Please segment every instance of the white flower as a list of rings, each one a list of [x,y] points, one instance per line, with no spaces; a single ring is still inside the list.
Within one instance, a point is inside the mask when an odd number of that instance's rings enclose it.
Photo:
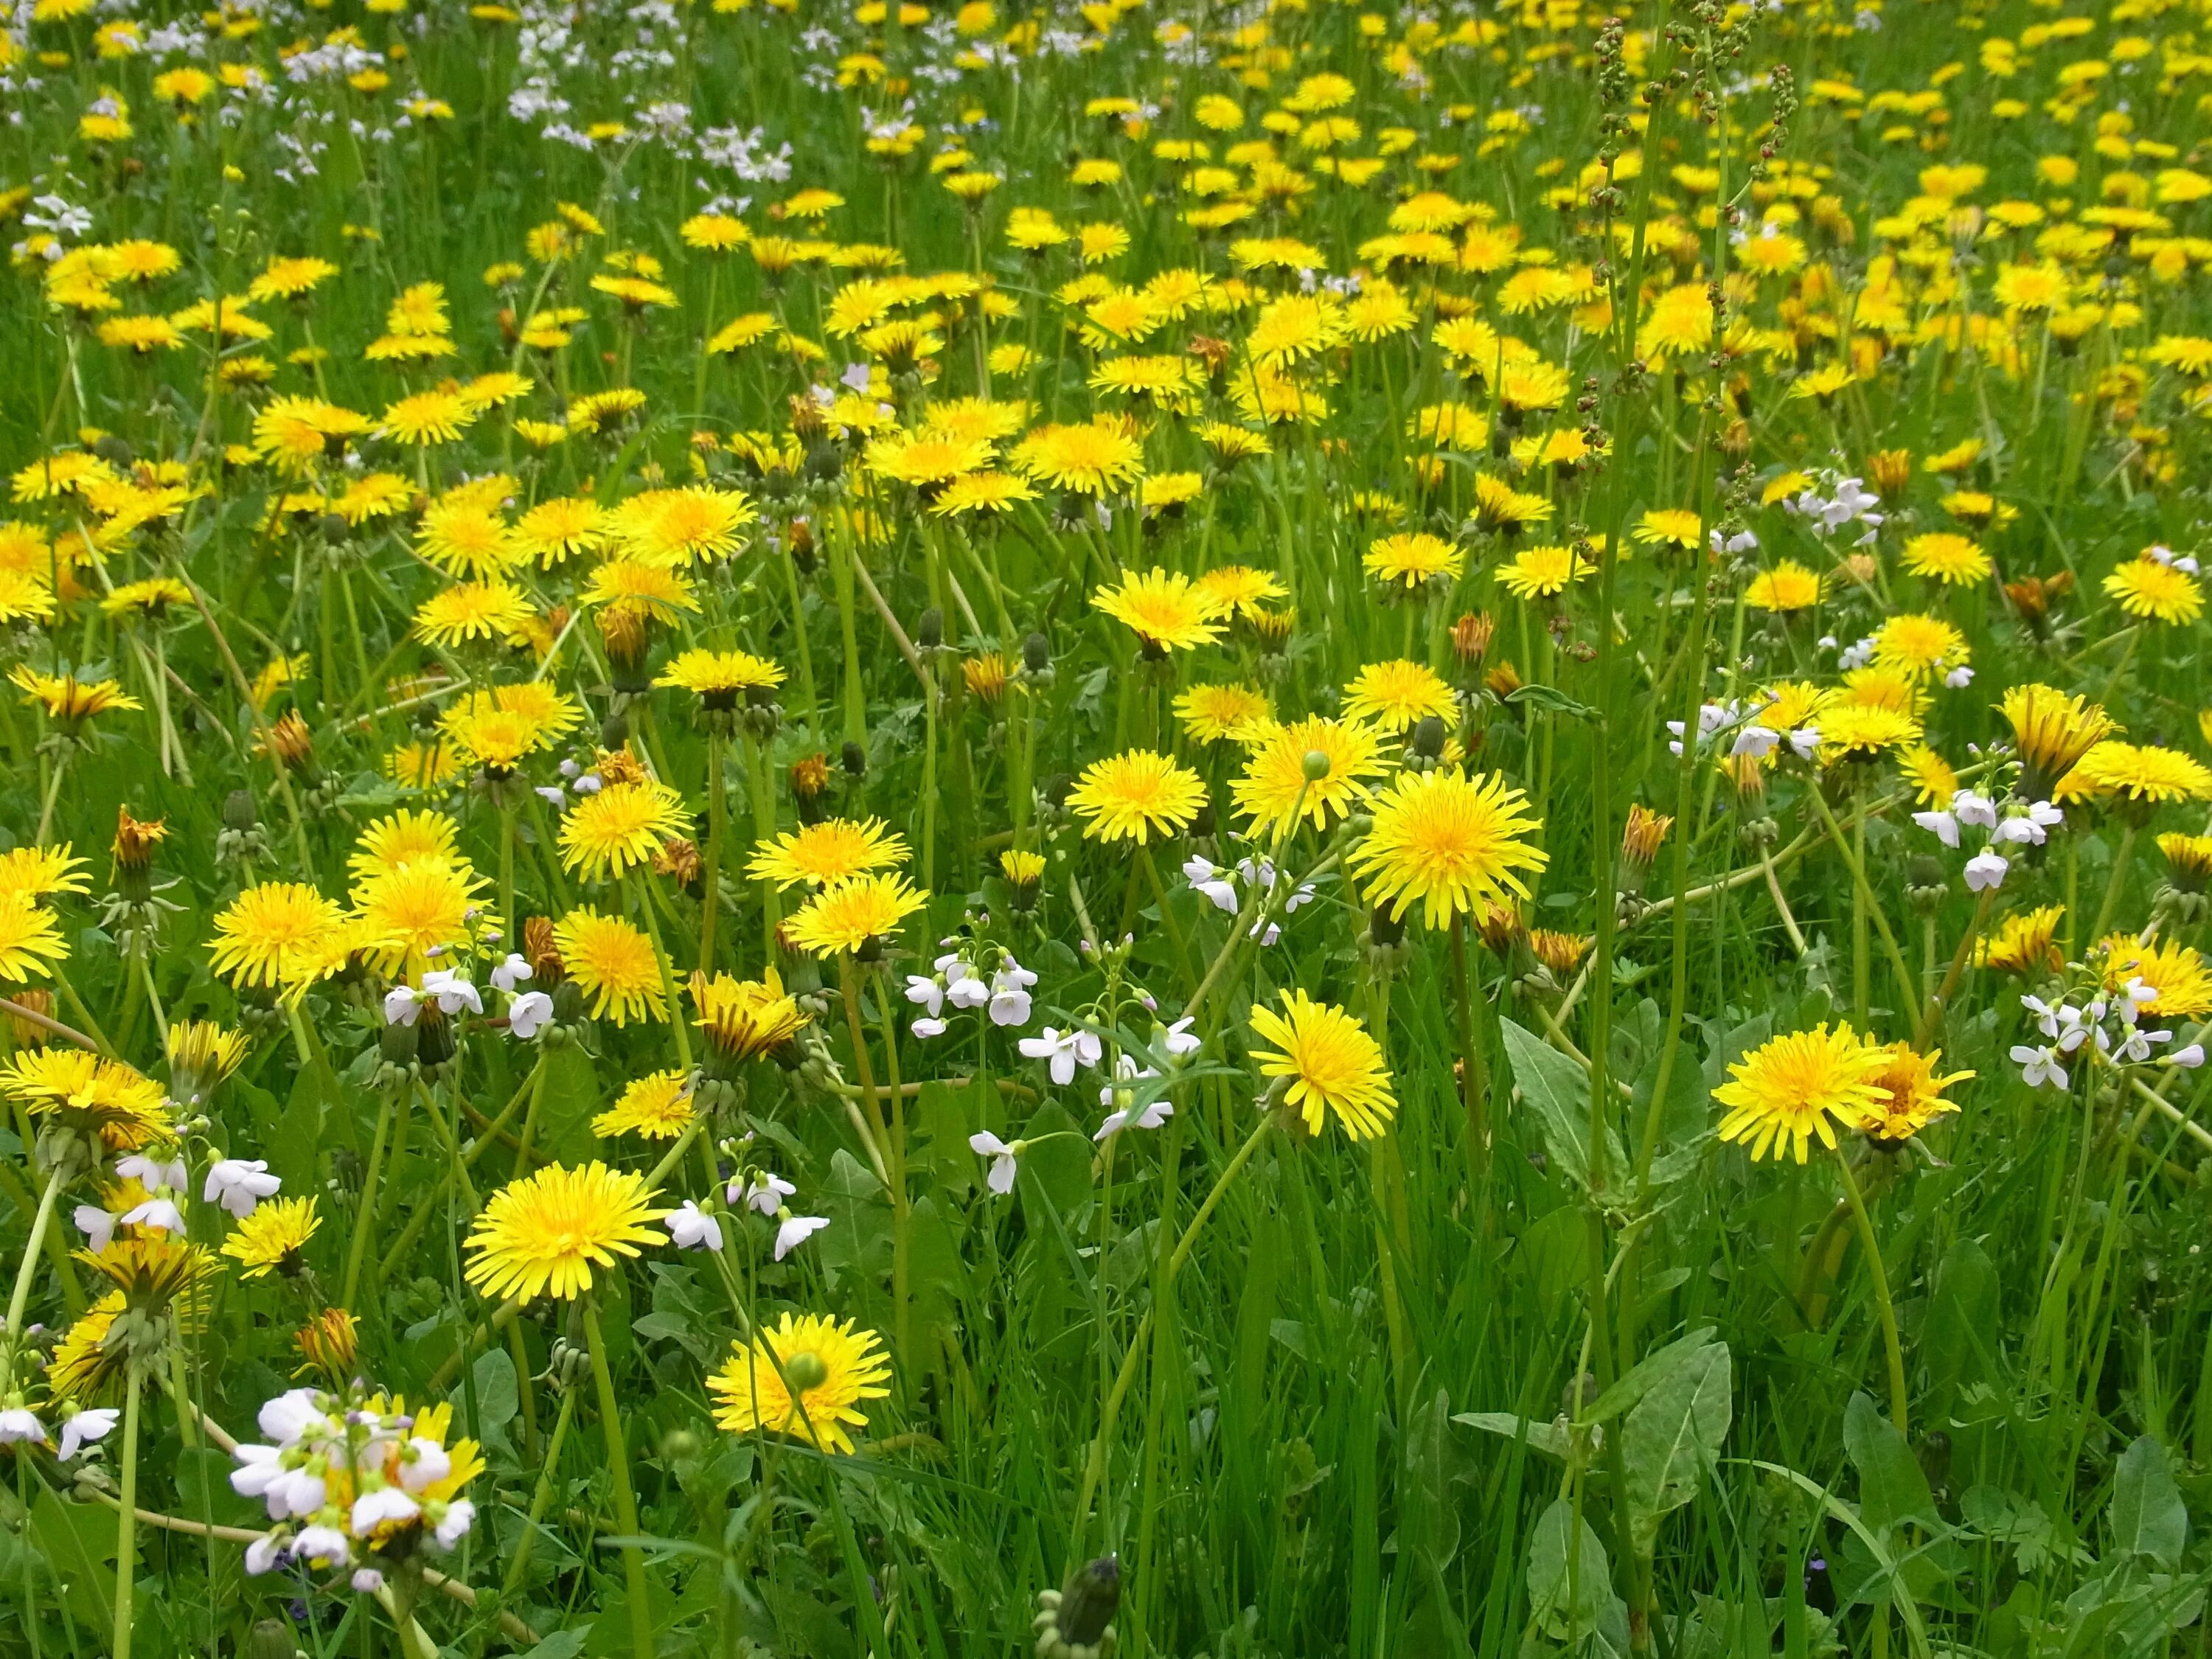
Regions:
[[[1990,798],[1971,790],[1961,790],[1955,793],[1950,809],[1961,823],[1986,830],[1995,829],[1997,819],[1996,803]]]
[[[813,1234],[830,1224],[827,1218],[793,1216],[786,1214],[779,1228],[773,1252],[773,1259],[779,1261]]]
[[[189,1186],[189,1170],[182,1158],[163,1162],[143,1154],[133,1154],[117,1160],[116,1173],[124,1179],[135,1179],[149,1190],[166,1189],[181,1194]]]
[[[1190,1031],[1190,1028],[1194,1023],[1194,1016],[1185,1017],[1164,1028],[1162,1040],[1167,1053],[1171,1056],[1178,1057],[1198,1051],[1202,1046],[1202,1040]]]
[[[440,1547],[450,1550],[471,1530],[476,1510],[472,1502],[465,1498],[449,1501],[436,1525],[434,1534]]]
[[[517,1038],[526,1042],[532,1040],[543,1026],[552,1019],[555,1004],[550,994],[534,989],[516,997],[510,1002],[507,1012],[510,1032]]]
[[[2162,1063],[2186,1069],[2193,1069],[2203,1065],[2205,1058],[2205,1051],[2202,1043],[2191,1043],[2161,1057]]]
[[[79,1410],[63,1422],[58,1456],[64,1462],[73,1458],[83,1445],[99,1442],[112,1431],[119,1417],[118,1408],[89,1408]]]
[[[1234,915],[1238,908],[1238,899],[1234,885],[1226,877],[1225,872],[1202,857],[1194,855],[1183,863],[1182,872],[1193,888],[1223,911]]]
[[[2047,1048],[2037,1048],[2015,1044],[2009,1051],[2009,1057],[2022,1067],[2023,1082],[2029,1087],[2050,1086],[2063,1091],[2069,1087],[2068,1075],[2053,1052]]]
[[[1732,757],[1752,756],[1763,758],[1781,741],[1781,734],[1765,726],[1754,725],[1743,727],[1734,740],[1730,751]]]
[[[1935,835],[1945,846],[1956,849],[1960,845],[1959,822],[1951,812],[1940,811],[1924,811],[1913,812],[1912,817],[1916,824]]]
[[[449,1017],[457,1014],[465,1008],[479,1015],[483,1012],[480,996],[473,984],[452,969],[434,969],[423,974],[422,993],[424,997],[435,999],[441,1012]]]
[[[924,1016],[911,1021],[910,1030],[916,1038],[927,1040],[943,1035],[947,1029],[947,1023],[940,1018]]]
[[[274,1195],[281,1188],[281,1178],[269,1173],[266,1160],[222,1159],[210,1166],[203,1189],[203,1201],[217,1203],[234,1218],[244,1218],[253,1212],[260,1200]]]
[[[343,1532],[330,1526],[313,1525],[301,1529],[292,1542],[291,1555],[321,1565],[333,1565],[350,1559],[351,1542]]]
[[[118,1224],[153,1228],[181,1236],[186,1231],[186,1224],[177,1206],[167,1198],[152,1198],[125,1212],[119,1218]]]
[[[449,1452],[441,1443],[422,1437],[411,1437],[402,1455],[399,1477],[402,1486],[410,1493],[417,1495],[451,1474],[452,1465]]]
[[[1810,760],[1819,746],[1821,739],[1819,727],[1807,725],[1789,733],[1790,746],[1801,760]]]
[[[1019,1142],[1010,1145],[987,1130],[970,1135],[969,1144],[975,1154],[993,1160],[987,1175],[987,1184],[991,1191],[1002,1196],[1011,1192],[1015,1183],[1018,1170],[1018,1159],[1023,1148]]]
[[[355,1570],[350,1577],[351,1587],[356,1593],[374,1595],[384,1588],[385,1580],[383,1573],[374,1568],[362,1567]]]
[[[2008,860],[1992,850],[1986,849],[1966,862],[1964,873],[1969,890],[1978,892],[1996,889],[2001,884],[2009,868]]]
[[[86,1204],[76,1206],[72,1218],[74,1224],[85,1234],[89,1249],[95,1254],[105,1254],[112,1239],[118,1219],[114,1215],[96,1205]]]
[[[329,1419],[318,1392],[307,1388],[292,1389],[264,1403],[256,1418],[262,1432],[279,1446],[290,1446],[307,1437],[311,1429],[326,1434],[329,1431]]]
[[[44,1442],[46,1437],[46,1430],[38,1417],[27,1407],[18,1406],[0,1411],[0,1443],[13,1443],[21,1442]]]
[[[420,1513],[420,1504],[398,1486],[386,1486],[362,1494],[355,1502],[349,1517],[351,1530],[356,1537],[367,1537],[380,1524],[411,1520]]]
[[[776,1175],[761,1170],[743,1184],[735,1181],[728,1183],[725,1194],[732,1205],[749,1205],[763,1216],[773,1217],[778,1213],[786,1197],[795,1194],[796,1188]]]
[[[251,1576],[261,1576],[273,1570],[281,1564],[284,1552],[284,1543],[273,1537],[264,1536],[254,1540],[246,1549],[244,1563],[246,1571]]]
[[[1037,981],[1037,975],[1008,957],[990,983],[989,1015],[992,1024],[1002,1027],[1017,1027],[1026,1024],[1031,1014],[1031,1000],[1028,988]]]
[[[699,1210],[696,1200],[686,1200],[679,1209],[668,1213],[662,1219],[676,1247],[684,1249],[705,1249],[719,1253],[723,1248],[723,1237],[718,1218]]]
[[[1126,1128],[1158,1129],[1173,1115],[1174,1108],[1170,1100],[1162,1097],[1139,1109],[1129,1108],[1115,1109],[1109,1115],[1094,1137],[1095,1141],[1102,1142]]]
[[[990,985],[975,975],[972,963],[960,958],[939,958],[945,978],[946,998],[957,1010],[970,1010],[982,1006],[991,999]]]
[[[410,987],[401,985],[389,988],[383,1000],[382,1006],[385,1021],[387,1025],[396,1024],[414,1025],[419,1011],[419,994]]]
[[[933,1019],[941,1012],[945,991],[944,982],[939,976],[914,975],[908,977],[905,993],[906,999],[912,1004],[927,1007],[929,1018]]]
[[[504,961],[492,969],[489,977],[494,988],[503,994],[513,994],[518,982],[534,978],[533,969],[529,961],[519,953],[510,953]]]
[[[1099,1037],[1087,1030],[1072,1030],[1064,1033],[1047,1025],[1039,1036],[1018,1041],[1019,1052],[1027,1058],[1048,1060],[1050,1079],[1057,1087],[1071,1085],[1078,1064],[1088,1069],[1097,1066],[1103,1054]]]

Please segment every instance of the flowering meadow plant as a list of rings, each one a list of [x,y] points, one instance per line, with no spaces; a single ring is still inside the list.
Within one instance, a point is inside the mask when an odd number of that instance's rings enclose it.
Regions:
[[[2212,720],[2203,562],[2212,532],[2212,0],[21,0],[0,27],[0,1649],[37,1656],[2158,1656],[2202,1650],[2212,1573]]]

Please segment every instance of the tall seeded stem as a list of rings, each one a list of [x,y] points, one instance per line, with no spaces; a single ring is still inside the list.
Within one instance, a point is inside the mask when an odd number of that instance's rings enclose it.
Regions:
[[[595,1297],[588,1294],[583,1302],[583,1322],[599,1407],[617,1526],[626,1538],[635,1540],[639,1535],[638,1519],[617,1397],[606,1359]],[[635,1659],[655,1659],[653,1626],[643,1556],[640,1546],[633,1540],[621,1546],[629,1608],[633,1648]]]
[[[138,1442],[141,1411],[142,1376],[136,1359],[127,1363],[118,1533],[112,1644],[113,1659],[131,1659],[134,1607]]]
[[[1834,1154],[1873,1279],[1887,1359],[1892,1423],[1901,1437],[1908,1433],[1908,1401],[1905,1369],[1893,1302],[1880,1245],[1859,1188],[1844,1150],[1838,1146]]]

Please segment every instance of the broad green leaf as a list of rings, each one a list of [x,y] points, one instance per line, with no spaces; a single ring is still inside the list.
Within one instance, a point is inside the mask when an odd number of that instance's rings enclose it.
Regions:
[[[46,1559],[71,1616],[82,1628],[103,1637],[112,1628],[115,1595],[118,1516],[104,1505],[70,1502],[49,1488],[41,1490],[31,1510],[30,1533]]]
[[[1451,1488],[1451,1464],[1457,1449],[1449,1431],[1449,1395],[1440,1389],[1429,1402],[1414,1407],[1409,1415],[1405,1439],[1405,1484],[1401,1493],[1400,1538],[1409,1542],[1417,1558],[1432,1571],[1441,1573],[1457,1553],[1462,1531]]]
[[[1860,1516],[1868,1527],[1879,1534],[1911,1519],[1936,1523],[1936,1512],[1927,1478],[1902,1434],[1881,1415],[1869,1395],[1856,1392],[1846,1409],[1844,1429],[1844,1449],[1859,1477]]]
[[[1725,1342],[1697,1346],[1686,1359],[1668,1370],[1627,1414],[1622,1431],[1632,1535],[1639,1549],[1649,1551],[1662,1516],[1694,1498],[1707,1469],[1714,1464],[1732,1421],[1732,1361]]]
[[[1706,1325],[1650,1353],[1601,1395],[1584,1414],[1588,1420],[1605,1422],[1627,1411],[1686,1364],[1713,1340],[1713,1328]]]
[[[1594,1632],[1613,1601],[1606,1550],[1587,1520],[1578,1518],[1566,1498],[1555,1499],[1538,1522],[1532,1535],[1528,1573],[1531,1619],[1548,1637],[1572,1644]]]
[[[1565,1459],[1570,1449],[1570,1434],[1557,1423],[1540,1421],[1504,1413],[1466,1413],[1453,1415],[1452,1421],[1512,1440],[1524,1439],[1531,1448],[1553,1457]]]
[[[520,1396],[518,1376],[512,1357],[504,1347],[490,1347],[478,1356],[472,1368],[477,1419],[472,1427],[476,1437],[488,1445],[503,1448],[508,1444],[507,1427],[519,1411]]]
[[[1590,1082],[1588,1074],[1573,1060],[1513,1021],[1502,1021],[1504,1039],[1514,1080],[1524,1106],[1534,1114],[1552,1168],[1562,1177],[1586,1191],[1591,1187],[1589,1163]],[[1601,1189],[1625,1170],[1625,1158],[1618,1136],[1608,1123],[1603,1134],[1608,1182],[1600,1184]]]
[[[2172,1571],[2179,1565],[2187,1540],[2188,1519],[2184,1500],[2174,1480],[2168,1452],[2154,1436],[2143,1435],[2129,1446],[2118,1461],[2108,1519],[2115,1547]]]

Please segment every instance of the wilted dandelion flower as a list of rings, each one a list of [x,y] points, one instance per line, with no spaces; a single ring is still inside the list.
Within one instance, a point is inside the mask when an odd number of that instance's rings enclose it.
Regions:
[[[1907,1140],[1940,1116],[1957,1113],[1960,1108],[1942,1093],[1951,1085],[1975,1076],[1970,1069],[1939,1075],[1940,1049],[1923,1054],[1901,1041],[1880,1048],[1883,1066],[1872,1078],[1874,1095],[1860,1126],[1878,1142],[1896,1144]]]
[[[704,1031],[711,1046],[720,1054],[739,1060],[766,1055],[788,1043],[809,1023],[807,1015],[785,990],[780,975],[771,967],[757,981],[738,981],[724,973],[709,977],[695,971],[688,985],[696,1018],[694,1023]]]

